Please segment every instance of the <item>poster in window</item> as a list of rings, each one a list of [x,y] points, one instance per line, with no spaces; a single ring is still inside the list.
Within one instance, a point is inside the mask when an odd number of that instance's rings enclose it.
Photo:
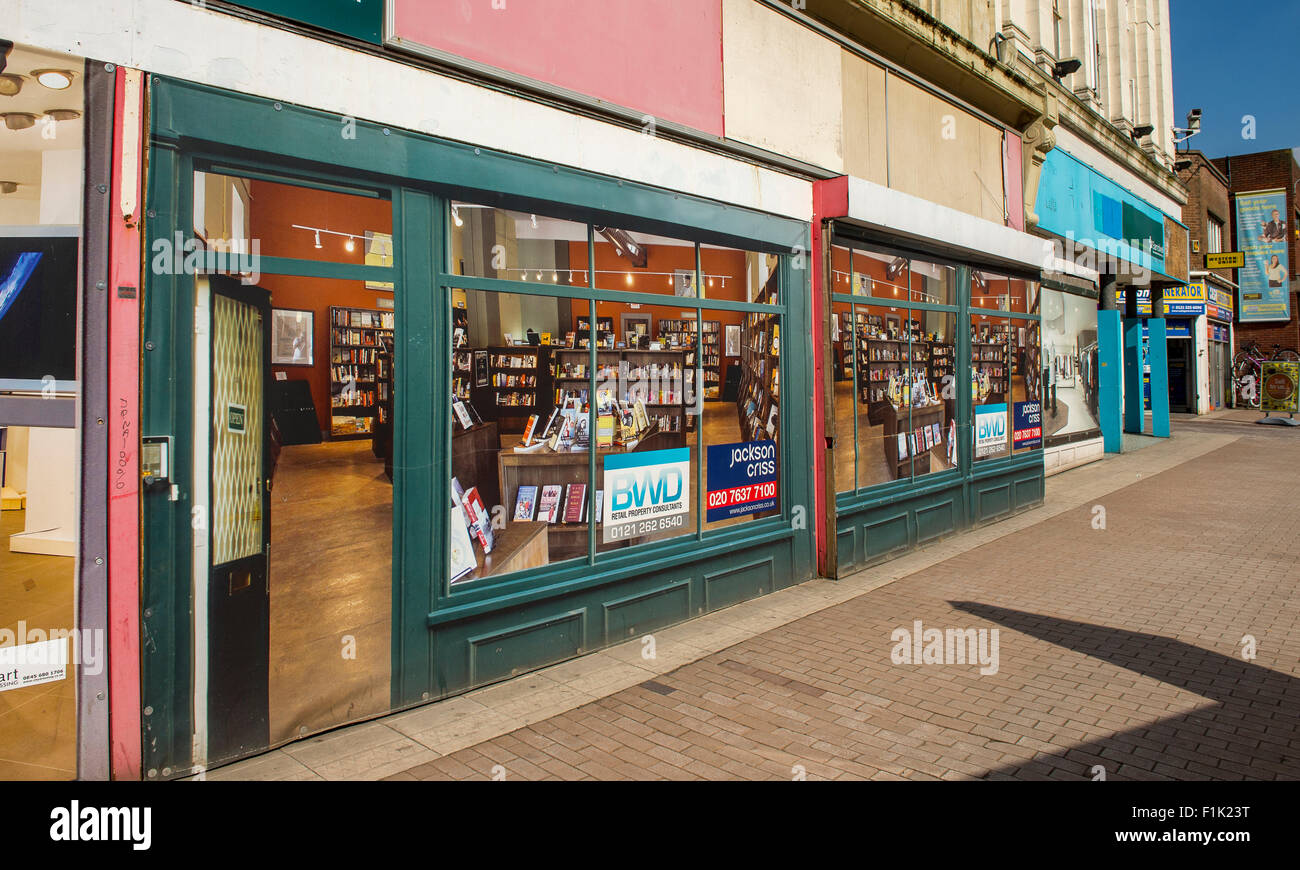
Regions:
[[[727,324],[725,334],[725,355],[729,357],[736,357],[740,355],[741,328],[739,324]]]

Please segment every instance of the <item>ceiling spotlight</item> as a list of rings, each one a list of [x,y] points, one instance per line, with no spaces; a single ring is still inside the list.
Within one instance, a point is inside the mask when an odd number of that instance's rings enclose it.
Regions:
[[[531,225],[533,229],[537,229],[538,225],[537,218],[535,214],[531,214],[530,217],[531,221]]]
[[[552,279],[553,283],[558,283],[558,272],[553,271],[552,275]]]
[[[73,73],[66,70],[48,69],[32,70],[32,76],[44,87],[55,90],[67,89],[72,83]]]
[[[633,282],[631,273],[626,273],[626,283],[630,286]]]
[[[14,74],[0,74],[0,96],[15,96],[21,91],[23,80],[21,76]]]
[[[18,182],[10,181],[0,181],[0,194],[10,194],[15,193],[19,185]]]
[[[536,275],[536,279],[540,281],[542,278],[542,272],[539,270],[537,270]]]
[[[75,120],[81,117],[81,112],[71,109],[50,109],[44,113],[46,117],[58,122]]]
[[[314,246],[317,250],[322,248],[320,237],[320,231],[316,229],[315,234],[315,244]]]
[[[453,221],[456,227],[461,227],[464,225],[464,221],[459,212],[457,206],[452,205],[451,210]]]
[[[6,127],[11,130],[20,130],[30,128],[35,124],[36,116],[30,113],[16,112],[0,114],[0,117],[3,117]]]
[[[354,251],[355,247],[355,242],[353,238],[349,237],[345,242],[344,246],[347,251],[350,252]]]

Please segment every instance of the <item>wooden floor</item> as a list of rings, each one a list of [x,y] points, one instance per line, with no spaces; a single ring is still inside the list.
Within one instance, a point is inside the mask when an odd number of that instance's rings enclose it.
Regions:
[[[273,744],[388,710],[390,704],[392,573],[392,489],[368,439],[284,447],[274,475],[272,492],[270,582],[270,731]]]
[[[76,702],[74,670],[70,663],[65,680],[0,692],[0,780],[63,780],[76,778]],[[0,513],[0,627],[17,633],[21,620],[27,629],[46,630],[74,629],[74,558],[16,553],[9,550],[9,535],[24,531],[25,511],[4,511]]]

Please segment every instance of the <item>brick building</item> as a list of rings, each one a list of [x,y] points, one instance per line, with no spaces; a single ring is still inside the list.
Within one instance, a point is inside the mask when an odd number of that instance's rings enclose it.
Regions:
[[[1258,153],[1217,158],[1211,162],[1227,179],[1230,203],[1237,194],[1259,191],[1285,189],[1287,201],[1286,214],[1281,216],[1288,224],[1286,236],[1289,259],[1288,274],[1291,317],[1288,322],[1248,323],[1238,322],[1235,331],[1237,348],[1256,342],[1267,352],[1275,343],[1290,348],[1300,348],[1300,314],[1297,310],[1296,297],[1298,286],[1298,253],[1297,234],[1300,230],[1300,204],[1297,200],[1297,186],[1300,182],[1300,166],[1290,148]],[[1239,249],[1239,240],[1235,237],[1236,217],[1235,210],[1228,220],[1234,250]]]

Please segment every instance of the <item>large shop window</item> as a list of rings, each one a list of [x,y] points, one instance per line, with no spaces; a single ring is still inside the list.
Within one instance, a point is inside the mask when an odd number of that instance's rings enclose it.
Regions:
[[[971,380],[975,462],[1042,448],[1042,421],[1039,323],[1037,319],[1038,286],[1035,282],[974,268],[971,273]],[[1009,312],[1006,316],[983,311]]]
[[[842,492],[945,471],[958,466],[957,437],[956,310],[935,307],[952,305],[957,272],[953,267],[880,252],[834,246],[832,253],[832,279],[836,295],[832,303],[832,332],[836,414],[836,489]]]
[[[779,513],[781,315],[765,307],[777,297],[780,259],[767,253],[722,248],[658,235],[458,202],[451,207],[449,261],[451,435],[447,591],[455,595],[531,569],[568,562],[616,557],[629,549],[689,536]],[[512,288],[476,282],[474,278],[508,280]]]
[[[1097,305],[1094,300],[1044,287],[1041,293],[1042,341],[1040,372],[1043,407],[1043,428],[1045,443],[1049,446],[1099,434],[1098,397],[1098,334]]]

